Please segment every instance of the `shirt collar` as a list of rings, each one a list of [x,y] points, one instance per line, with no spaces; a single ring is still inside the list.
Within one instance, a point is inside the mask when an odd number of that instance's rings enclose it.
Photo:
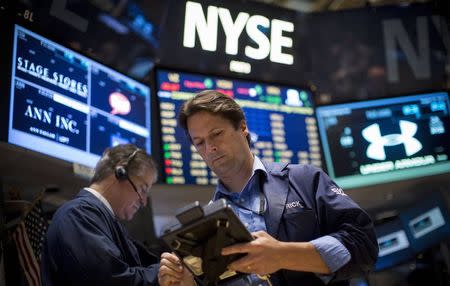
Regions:
[[[102,195],[97,191],[91,188],[85,187],[84,189],[92,194],[100,200],[111,212],[114,216],[114,212],[110,204],[103,195]]]
[[[239,196],[239,195],[247,186],[252,178],[254,177],[258,170],[265,175],[267,175],[267,171],[264,165],[258,156],[254,156],[254,160],[252,168],[252,174],[249,179],[243,187],[243,188],[239,194],[235,194],[229,191],[221,181],[219,179],[214,196],[214,200],[220,199],[223,195],[232,197],[235,196]]]

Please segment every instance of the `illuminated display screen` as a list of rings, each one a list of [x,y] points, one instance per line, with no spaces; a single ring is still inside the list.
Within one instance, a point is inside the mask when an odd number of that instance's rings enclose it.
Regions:
[[[300,163],[309,163],[320,166],[321,162],[320,148],[316,123],[312,101],[312,93],[308,90],[246,81],[236,80],[196,74],[173,72],[159,69],[156,74],[157,94],[159,100],[161,120],[162,142],[164,161],[163,165],[167,184],[216,184],[217,178],[207,167],[200,156],[190,142],[182,128],[177,126],[178,112],[183,102],[202,90],[209,89],[217,90],[229,96],[233,97],[244,110],[252,140],[252,151],[265,161]]]
[[[89,59],[19,26],[15,25],[13,61],[8,142],[58,158],[92,167],[96,164],[105,148],[122,143],[132,143],[150,152],[150,91],[148,87],[107,67]]]
[[[383,224],[375,226],[379,250],[378,258],[376,264],[376,270],[382,270],[415,259],[415,256],[424,250],[447,240],[450,235],[450,229],[449,218],[444,198],[439,194],[434,192],[429,194],[424,198],[420,198],[419,203],[407,209],[403,209],[400,213],[398,218]]]
[[[393,221],[379,225],[375,228],[379,250],[378,258],[376,264],[376,270],[382,270],[413,259],[414,253],[411,247],[410,242],[401,221],[398,218]]]
[[[438,92],[425,94],[351,103],[338,105],[318,107],[316,112],[321,140],[328,173],[341,187],[350,188],[426,176],[450,171],[450,133],[449,98],[447,92]]]
[[[450,225],[449,220],[450,218],[445,205],[445,200],[441,195],[435,194],[430,194],[425,198],[420,200],[420,204],[417,204],[412,207],[405,210],[400,213],[400,218],[405,227],[413,249],[418,252],[444,241],[450,237]]]

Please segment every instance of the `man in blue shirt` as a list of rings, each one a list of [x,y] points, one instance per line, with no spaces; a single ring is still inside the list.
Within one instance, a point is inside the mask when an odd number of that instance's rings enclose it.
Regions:
[[[378,251],[377,243],[372,222],[369,216],[362,210],[321,170],[309,165],[262,162],[259,158],[251,153],[249,132],[243,111],[233,99],[216,91],[203,91],[183,104],[179,116],[179,123],[186,131],[194,146],[211,169],[220,179],[213,199],[226,198],[244,223],[252,233],[255,239],[249,243],[235,245],[222,249],[222,255],[245,253],[244,257],[230,264],[229,268],[239,272],[263,275],[271,274],[270,278],[272,285],[322,285],[330,283],[348,284],[348,278],[367,273],[374,265]]]

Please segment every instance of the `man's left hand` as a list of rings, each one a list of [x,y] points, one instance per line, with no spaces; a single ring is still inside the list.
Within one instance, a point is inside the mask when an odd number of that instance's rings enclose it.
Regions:
[[[277,271],[282,268],[281,264],[283,260],[281,251],[282,249],[283,243],[277,240],[264,231],[253,232],[252,235],[255,239],[251,242],[238,244],[223,248],[221,254],[224,255],[229,255],[239,253],[246,253],[246,256],[231,263],[228,267],[231,270],[246,273],[254,273],[260,275],[266,275]]]

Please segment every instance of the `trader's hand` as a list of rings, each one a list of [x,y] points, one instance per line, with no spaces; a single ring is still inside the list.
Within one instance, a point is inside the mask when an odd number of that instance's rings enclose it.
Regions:
[[[267,233],[263,231],[253,232],[252,234],[255,239],[248,243],[237,244],[223,248],[221,254],[224,255],[229,255],[239,253],[247,253],[247,255],[242,258],[235,261],[228,265],[228,268],[235,271],[246,273],[254,273],[260,275],[266,275],[277,271],[281,268],[282,256],[280,250],[282,246],[281,242],[275,239]]]
[[[183,266],[179,258],[175,254],[164,252],[161,256],[160,266],[158,274],[158,282],[160,286],[192,286],[196,285],[192,274],[187,268]]]

